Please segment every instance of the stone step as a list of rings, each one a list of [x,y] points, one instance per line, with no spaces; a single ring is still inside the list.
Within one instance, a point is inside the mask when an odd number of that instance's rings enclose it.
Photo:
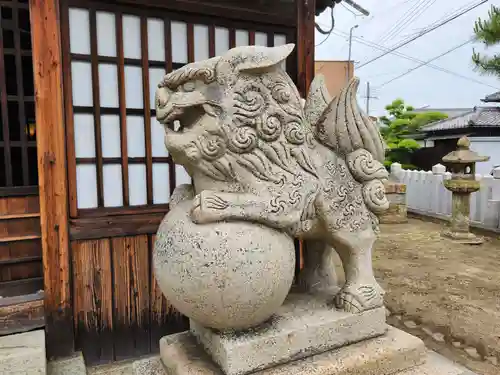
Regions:
[[[45,348],[45,334],[44,330],[36,330],[34,331],[10,335],[0,337],[0,374],[19,375],[46,375],[47,371]]]

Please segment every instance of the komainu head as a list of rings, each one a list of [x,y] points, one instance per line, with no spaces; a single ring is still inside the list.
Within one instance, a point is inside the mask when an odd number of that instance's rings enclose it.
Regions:
[[[156,94],[156,115],[158,120],[166,126],[165,144],[175,161],[185,166],[189,173],[197,169],[215,180],[228,181],[237,179],[233,166],[237,164],[245,168],[260,179],[271,180],[279,178],[267,168],[272,164],[284,170],[290,169],[289,156],[300,153],[295,149],[312,140],[312,134],[304,119],[303,108],[299,94],[293,82],[282,68],[282,63],[294,49],[293,44],[276,47],[265,47],[251,46],[234,48],[222,56],[199,62],[189,64],[180,69],[166,75],[159,84]],[[173,121],[179,121],[179,127],[174,130]]]

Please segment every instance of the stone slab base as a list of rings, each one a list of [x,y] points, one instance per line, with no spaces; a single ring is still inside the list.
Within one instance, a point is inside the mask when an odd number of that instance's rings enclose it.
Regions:
[[[81,352],[79,352],[74,355],[70,357],[61,359],[54,360],[48,361],[47,367],[48,375],[87,375],[87,371],[83,356]]]
[[[44,329],[34,331],[0,337],[0,374],[19,375],[23,374],[38,375],[46,375],[45,334]]]
[[[218,332],[201,326],[194,321],[190,322],[191,332],[210,355],[215,363],[219,365],[226,375],[242,375],[323,352],[363,340],[384,334],[387,329],[385,311],[383,307],[358,314],[354,314],[336,310],[331,304],[332,296],[291,293],[283,305],[271,320],[258,328],[243,332]]]
[[[425,346],[420,339],[395,328],[390,328],[386,334],[381,336],[320,354],[256,372],[255,375],[384,375],[393,374],[424,364],[427,354]],[[183,333],[167,336],[160,341],[160,347],[161,359],[168,375],[224,375],[223,371],[210,359],[191,333],[183,331]],[[402,373],[400,375],[417,375],[420,373]],[[424,371],[421,375],[427,375]]]
[[[485,240],[481,237],[476,236],[474,233],[466,232],[453,232],[449,230],[446,230],[442,232],[442,236],[446,238],[452,239],[453,241],[464,244],[475,245],[479,245],[483,243]]]
[[[476,374],[465,368],[434,352],[429,351],[424,364],[405,370],[398,372],[392,375],[476,375]],[[134,362],[134,365],[132,375],[171,375],[175,372],[167,372],[159,357],[153,357]],[[198,375],[209,374],[202,369],[202,372],[190,373]],[[352,375],[360,373],[351,372]]]

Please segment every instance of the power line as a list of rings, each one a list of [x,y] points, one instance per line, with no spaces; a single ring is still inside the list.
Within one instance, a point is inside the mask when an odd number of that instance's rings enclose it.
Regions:
[[[418,15],[420,11],[425,10],[425,7],[433,0],[424,0],[415,4],[414,8],[410,8],[408,12],[396,23],[393,26],[385,36],[378,41],[378,43],[382,44],[389,40],[392,37],[396,35],[400,31],[406,27],[409,23],[413,22],[414,18]]]
[[[401,22],[401,20],[407,16],[407,14],[420,4],[420,3],[425,0],[418,0],[417,2],[411,5],[409,9],[408,9],[402,14],[400,18],[399,18],[387,29],[376,39],[376,43],[380,43],[385,37],[388,33],[392,31],[395,26]]]
[[[434,30],[454,20],[468,12],[483,4],[489,0],[483,0],[478,3],[470,7],[456,15],[450,17],[436,25],[419,33],[418,35],[400,43],[386,52],[364,63],[357,67],[359,69],[385,56],[391,52],[396,50],[404,46]]]
[[[428,3],[423,4],[421,8],[417,10],[418,11],[414,13],[412,18],[408,19],[407,21],[400,25],[400,27],[395,30],[394,31],[391,35],[386,38],[385,41],[386,41],[396,36],[405,29],[413,22],[414,22],[427,10],[437,1],[435,0],[430,0],[426,2]]]
[[[464,46],[468,44],[474,40],[474,38],[470,38],[470,39],[450,49],[443,53],[423,62],[417,66],[413,68],[386,82],[378,86],[378,88],[380,88],[396,80],[401,78],[414,71],[424,66],[429,64],[429,63],[438,59]]]
[[[413,62],[419,63],[423,63],[424,61],[419,59],[402,53],[397,51],[391,51],[390,48],[376,44],[376,43],[357,37],[353,37],[354,41],[375,49],[386,52],[389,51],[390,54],[400,57]],[[427,64],[428,67],[454,76],[466,80],[495,89],[499,88],[470,77],[454,72],[450,70],[437,65],[431,64]],[[336,29],[333,33],[339,36],[345,36],[341,34],[347,35],[347,33]]]
[[[449,12],[430,24],[424,27],[417,29],[417,31],[404,35],[408,38],[410,38],[433,26],[444,20],[447,17],[449,17],[456,14],[465,9],[469,5],[474,3],[476,1],[472,1],[468,3],[463,5],[457,9],[453,10],[454,11]]]

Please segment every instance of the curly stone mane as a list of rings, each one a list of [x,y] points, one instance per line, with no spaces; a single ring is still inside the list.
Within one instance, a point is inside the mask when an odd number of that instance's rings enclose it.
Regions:
[[[259,179],[279,183],[286,178],[284,172],[294,175],[294,171],[299,166],[316,177],[316,171],[305,149],[314,147],[315,143],[313,134],[305,119],[301,99],[290,78],[281,70],[275,69],[267,73],[250,79],[244,74],[238,74],[238,78],[231,87],[229,94],[232,100],[228,101],[230,108],[221,107],[221,126],[218,132],[199,139],[197,145],[204,160],[204,170],[212,177],[222,180],[235,180],[232,166],[236,163],[249,171]]]

